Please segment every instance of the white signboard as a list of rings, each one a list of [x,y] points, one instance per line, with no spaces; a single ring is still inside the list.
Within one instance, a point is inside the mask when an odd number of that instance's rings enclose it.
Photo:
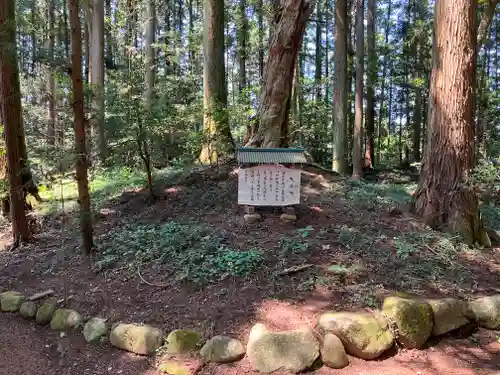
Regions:
[[[238,189],[238,204],[242,205],[259,206],[286,206],[300,203],[300,189],[301,171],[297,169],[293,169],[272,165],[262,165],[240,170],[239,174]]]

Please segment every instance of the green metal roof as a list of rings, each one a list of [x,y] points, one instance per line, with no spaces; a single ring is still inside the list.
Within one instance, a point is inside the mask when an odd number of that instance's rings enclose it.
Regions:
[[[308,163],[305,154],[305,149],[297,148],[250,148],[242,147],[237,150],[237,162],[245,164],[273,164],[277,163],[282,164],[303,164]]]

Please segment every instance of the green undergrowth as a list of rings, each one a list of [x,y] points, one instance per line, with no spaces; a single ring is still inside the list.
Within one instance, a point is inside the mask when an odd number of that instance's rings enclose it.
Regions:
[[[367,208],[375,209],[383,206],[408,203],[411,198],[409,191],[415,187],[415,184],[381,184],[369,183],[362,181],[347,181],[347,187],[346,198],[354,204],[363,206]]]
[[[141,170],[124,167],[116,167],[114,168],[97,170],[89,175],[89,189],[93,208],[97,208],[103,205],[106,201],[117,197],[127,190],[142,188],[146,186],[146,174]],[[50,189],[44,186],[40,186],[40,195],[45,201],[41,208],[42,213],[46,214],[50,214],[62,211],[62,200],[64,200],[65,206],[65,210],[70,211],[76,206],[76,201],[78,197],[78,191],[77,184],[74,178],[61,178],[52,185]],[[157,171],[154,173],[154,181],[165,180],[176,177],[183,172],[178,169],[169,168]]]
[[[115,267],[119,265],[124,265],[134,269],[143,266],[153,266],[168,265],[173,268],[173,274],[178,281],[188,281],[198,284],[202,284],[223,279],[230,276],[239,277],[246,276],[255,271],[262,261],[262,252],[258,249],[240,251],[224,244],[222,239],[200,226],[195,224],[172,222],[157,224],[134,224],[117,229],[102,236],[97,241],[98,251],[98,259],[94,266],[96,270],[101,270]]]

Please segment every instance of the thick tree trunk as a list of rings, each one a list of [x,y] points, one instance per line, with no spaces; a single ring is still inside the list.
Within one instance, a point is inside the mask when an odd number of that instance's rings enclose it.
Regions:
[[[21,149],[20,134],[23,130],[21,114],[21,99],[18,64],[17,60],[16,33],[15,1],[11,0],[0,1],[0,102],[1,118],[4,125],[4,131],[9,180],[12,223],[12,230],[15,248],[20,242],[29,240],[30,234],[25,214],[24,197],[22,186],[22,158],[24,153]]]
[[[315,74],[316,96],[316,100],[319,101],[321,100],[321,90],[322,68],[322,26],[323,18],[321,10],[321,1],[317,0],[316,5],[316,24],[315,47]]]
[[[353,168],[352,180],[359,180],[362,175],[362,153],[363,137],[362,133],[363,125],[363,93],[364,87],[363,82],[364,60],[364,0],[356,0],[356,81],[355,104],[355,120],[353,136],[352,158]]]
[[[483,226],[479,213],[478,200],[472,188],[466,183],[474,166],[474,138],[473,107],[476,67],[476,37],[475,26],[476,4],[474,0],[436,0],[435,11],[433,57],[433,67],[430,86],[428,146],[425,153],[419,185],[413,199],[413,206],[415,213],[422,217],[430,227],[462,234],[469,244],[477,242],[483,245],[491,245]]]
[[[256,9],[258,21],[257,20],[258,28],[258,49],[259,71],[259,75],[260,83],[261,85],[264,77],[264,34],[263,15],[264,11],[263,6],[263,0],[257,0],[257,4]]]
[[[107,149],[104,122],[104,59],[104,4],[102,0],[92,0],[92,5],[91,12],[92,16],[91,25],[91,57],[90,55],[91,63],[90,82],[92,87],[93,97],[93,112],[92,116],[96,133],[98,136],[98,149],[101,162],[105,162],[107,155]]]
[[[93,241],[90,198],[89,192],[87,170],[87,158],[85,136],[84,103],[81,60],[82,55],[81,36],[81,28],[79,14],[79,0],[68,0],[72,40],[72,77],[74,118],[75,140],[76,162],[76,176],[78,187],[78,192],[80,207],[80,226],[83,243],[83,248],[86,254],[90,254],[93,247]]]
[[[200,161],[208,164],[217,163],[221,157],[225,157],[230,158],[234,152],[234,142],[232,138],[228,121],[227,110],[227,90],[225,72],[224,49],[224,0],[204,0],[204,31],[203,35],[204,39],[204,130],[206,139],[199,157]]]
[[[246,14],[246,7],[247,5],[246,0],[239,0],[239,17],[237,37],[238,46],[238,50],[239,78],[238,87],[240,95],[245,88],[247,84],[246,73],[246,57],[247,51],[248,29],[248,20]]]
[[[258,117],[259,121],[257,133],[253,134],[246,146],[253,147],[285,147],[287,143],[287,132],[294,71],[306,24],[313,10],[313,5],[306,0],[283,0],[274,20],[275,24],[275,30],[269,48],[268,59],[265,70]]]
[[[335,0],[335,53],[334,57],[335,61],[335,80],[333,100],[334,112],[333,116],[334,122],[333,127],[332,170],[341,173],[345,173],[347,166],[347,161],[345,157],[345,141],[347,130],[347,76],[348,72],[347,65],[348,61],[347,50],[348,29],[347,24],[347,0]]]
[[[375,10],[376,12],[375,0],[368,0],[367,27],[367,54],[368,60],[367,85],[366,94],[367,98],[366,117],[366,136],[365,167],[373,168],[374,162],[374,144],[375,122],[375,87],[377,76],[377,72],[376,68],[377,62],[377,57],[375,51]]]

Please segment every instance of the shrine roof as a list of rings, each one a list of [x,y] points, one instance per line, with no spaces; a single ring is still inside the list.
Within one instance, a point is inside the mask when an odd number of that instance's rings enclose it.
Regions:
[[[306,152],[305,149],[297,148],[252,148],[242,147],[237,150],[237,162],[245,164],[307,164]]]

